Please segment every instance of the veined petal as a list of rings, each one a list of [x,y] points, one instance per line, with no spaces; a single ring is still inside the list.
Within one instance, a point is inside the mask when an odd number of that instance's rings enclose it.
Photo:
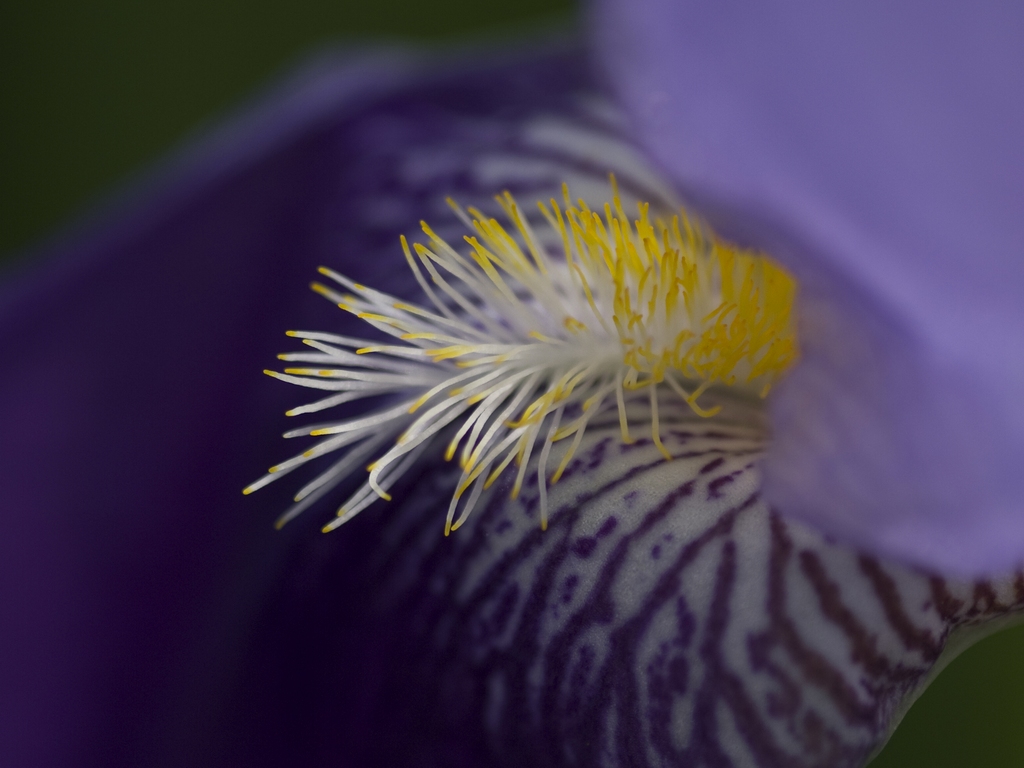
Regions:
[[[280,638],[279,625],[315,621],[330,658],[291,668],[292,684],[322,692],[319,704],[331,711],[346,699],[359,701],[360,718],[337,718],[326,731],[311,734],[319,751],[341,743],[354,764],[563,768],[572,764],[601,768],[686,766],[862,768],[930,678],[972,638],[1024,609],[1024,574],[972,583],[945,580],[851,551],[772,511],[761,495],[758,461],[768,441],[760,408],[725,396],[715,420],[700,419],[682,403],[668,404],[661,413],[671,426],[661,437],[676,458],[668,463],[650,438],[623,445],[614,413],[594,420],[560,482],[548,488],[549,528],[541,531],[539,490],[527,485],[517,500],[508,499],[509,478],[483,493],[471,523],[450,538],[439,537],[437,518],[459,473],[429,454],[395,496],[405,500],[388,511],[386,527],[365,516],[338,535],[374,538],[355,563],[303,554],[308,570],[286,577],[283,595],[268,602],[251,638],[257,648],[279,653],[304,643]],[[372,629],[353,645],[345,623],[355,617]],[[366,732],[399,734],[393,739],[366,738]],[[631,418],[651,418],[640,403]],[[260,710],[271,689],[250,705]]]

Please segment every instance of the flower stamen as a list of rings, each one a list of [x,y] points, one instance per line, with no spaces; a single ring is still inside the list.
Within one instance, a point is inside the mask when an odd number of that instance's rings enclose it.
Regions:
[[[613,408],[617,411],[623,443],[632,443],[626,406],[646,389],[651,441],[668,461],[673,458],[660,439],[659,389],[664,383],[699,417],[712,418],[721,406],[705,408],[698,401],[710,388],[732,387],[762,398],[798,357],[792,310],[797,288],[793,277],[768,257],[726,245],[683,211],[666,219],[654,216],[648,203],[639,203],[634,220],[627,216],[613,175],[610,201],[594,210],[563,186],[561,199],[537,203],[552,237],[540,238],[510,192],[495,197],[511,228],[471,207],[464,210],[449,198],[448,203],[470,230],[468,257],[461,254],[421,221],[428,245],[399,238],[405,259],[433,310],[400,300],[323,267],[318,271],[346,292],[315,282],[312,289],[392,340],[383,342],[316,332],[288,332],[313,351],[280,355],[282,360],[307,364],[267,374],[290,383],[332,392],[328,397],[288,411],[288,416],[309,413],[367,397],[399,395],[401,401],[375,413],[287,433],[326,438],[310,449],[278,465],[244,491],[249,493],[315,458],[340,449],[348,453],[301,490],[279,524],[287,522],[389,443],[391,447],[370,464],[368,477],[323,530],[334,529],[379,498],[391,499],[389,490],[443,429],[455,429],[444,454],[449,461],[458,454],[462,473],[446,516],[445,534],[462,526],[481,495],[514,461],[518,468],[511,490],[513,499],[520,494],[534,446],[541,443],[536,469],[541,527],[547,527],[547,487],[564,476],[592,417]],[[573,436],[549,478],[547,466],[556,443]],[[555,259],[547,242],[558,242],[563,254]]]

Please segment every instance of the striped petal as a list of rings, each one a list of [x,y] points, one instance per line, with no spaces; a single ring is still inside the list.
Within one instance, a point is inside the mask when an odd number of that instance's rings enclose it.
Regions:
[[[309,665],[289,665],[288,688],[315,692],[311,702],[294,699],[311,754],[329,754],[331,745],[354,764],[452,766],[773,767],[855,768],[866,764],[925,685],[957,652],[1024,609],[1024,575],[972,583],[950,581],[857,553],[772,510],[761,496],[758,463],[766,444],[761,415],[748,404],[721,397],[724,413],[712,424],[680,405],[662,409],[674,427],[662,439],[676,459],[668,463],[650,439],[623,446],[614,416],[592,426],[560,482],[548,490],[549,528],[542,532],[535,488],[510,501],[509,482],[485,492],[469,525],[449,538],[442,537],[439,517],[459,470],[439,461],[422,465],[420,477],[399,488],[404,501],[382,510],[387,526],[367,515],[343,529],[338,546],[311,545],[252,635],[257,657],[310,653]],[[315,626],[322,637],[288,639],[289,628]],[[349,630],[353,623],[364,629],[357,641]]]

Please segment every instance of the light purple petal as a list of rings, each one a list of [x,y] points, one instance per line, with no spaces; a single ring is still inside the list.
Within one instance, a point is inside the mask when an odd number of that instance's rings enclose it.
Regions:
[[[874,552],[935,568],[968,574],[1004,570],[1024,560],[1024,137],[1024,9],[1015,3],[712,3],[603,0],[596,7],[598,38],[613,83],[651,152],[691,201],[728,237],[770,250],[802,279],[802,364],[773,398],[775,441],[765,465],[766,494],[779,509]]]

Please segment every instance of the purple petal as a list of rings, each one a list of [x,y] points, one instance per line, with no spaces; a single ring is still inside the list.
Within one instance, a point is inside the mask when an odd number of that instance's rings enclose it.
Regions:
[[[1024,10],[1016,3],[754,4],[606,0],[597,7],[596,25],[611,79],[649,149],[683,191],[726,236],[770,250],[802,279],[802,364],[777,392],[773,405],[775,442],[765,464],[766,494],[778,508],[873,552],[959,573],[994,572],[1024,560],[1024,232],[1024,45]]]
[[[456,62],[451,70],[397,55],[323,63],[178,162],[116,217],[53,247],[42,271],[8,287],[0,309],[0,348],[8,372],[0,383],[0,482],[9,514],[1,556],[5,624],[0,693],[0,762],[15,764],[401,764],[454,766],[681,763],[789,764],[794,759],[858,766],[929,669],[951,630],[1019,608],[1022,581],[956,585],[860,557],[770,513],[757,496],[760,433],[748,419],[716,430],[665,405],[666,442],[681,455],[669,465],[646,438],[622,447],[615,422],[596,425],[550,498],[553,524],[545,535],[535,529],[537,498],[528,491],[510,505],[499,486],[461,536],[444,539],[438,514],[453,485],[436,456],[414,473],[396,502],[360,516],[334,537],[315,536],[316,509],[279,534],[268,525],[287,501],[273,489],[244,500],[239,490],[281,450],[268,425],[295,393],[257,374],[281,347],[283,329],[297,326],[345,331],[344,316],[303,288],[320,262],[402,295],[416,292],[395,245],[396,235],[443,208],[446,193],[480,205],[499,188],[540,195],[568,179],[576,190],[617,169],[623,189],[658,194],[657,183],[633,159],[577,53],[537,53],[495,62]]]
[[[4,634],[0,679],[0,762],[7,764],[141,764],[169,760],[170,751],[218,729],[219,697],[237,673],[237,657],[266,588],[276,582],[293,542],[311,535],[309,525],[276,535],[269,524],[286,503],[284,494],[246,500],[239,492],[280,450],[267,417],[284,411],[294,393],[258,373],[272,363],[290,326],[337,327],[339,311],[312,296],[305,287],[320,263],[343,268],[355,277],[385,276],[386,287],[400,294],[412,285],[397,246],[397,235],[443,204],[445,194],[479,191],[467,169],[481,152],[515,147],[521,122],[539,116],[586,112],[581,103],[592,90],[582,56],[557,52],[442,65],[390,54],[322,62],[164,170],[145,188],[124,197],[115,212],[49,249],[38,271],[6,287],[0,308],[0,347],[5,373],[0,382],[0,483],[7,520],[0,557]],[[268,743],[280,750],[296,745],[295,731]],[[413,155],[437,160],[431,167],[410,169]],[[268,749],[260,759],[282,765],[284,752]],[[292,700],[280,697],[281,714]]]

